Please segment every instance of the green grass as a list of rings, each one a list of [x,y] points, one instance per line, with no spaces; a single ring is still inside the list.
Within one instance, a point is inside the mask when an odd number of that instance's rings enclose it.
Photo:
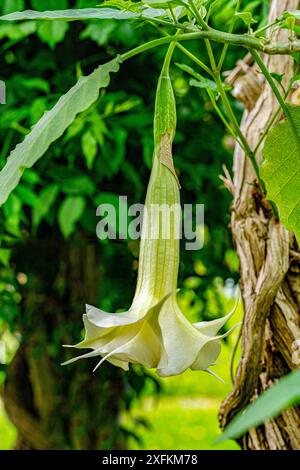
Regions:
[[[215,442],[219,434],[217,417],[219,405],[219,401],[214,399],[202,398],[169,398],[163,397],[157,405],[147,400],[144,404],[142,414],[140,409],[134,411],[133,415],[137,417],[142,417],[152,421],[149,429],[138,430],[143,442],[139,444],[133,439],[129,440],[131,449],[186,450],[208,450],[212,449],[219,450],[234,450],[239,448],[234,441],[229,441],[216,446]]]
[[[139,444],[133,439],[130,440],[130,449],[159,449],[182,450],[186,449],[201,450],[238,450],[239,446],[233,441],[227,441],[216,446],[216,440],[220,433],[217,416],[220,405],[231,389],[231,382],[229,376],[229,364],[234,338],[230,338],[230,344],[223,346],[223,352],[218,363],[213,370],[226,382],[224,383],[204,372],[196,372],[188,371],[180,376],[163,379],[163,390],[160,397],[147,397],[142,401],[136,403],[131,413],[132,418],[146,420],[149,424],[149,428],[139,427],[137,432],[143,442]],[[126,416],[125,423],[130,428],[130,421]]]
[[[4,411],[3,406],[1,400],[0,401],[0,450],[8,450],[12,449],[16,440],[17,436],[17,432],[16,430],[7,417]]]

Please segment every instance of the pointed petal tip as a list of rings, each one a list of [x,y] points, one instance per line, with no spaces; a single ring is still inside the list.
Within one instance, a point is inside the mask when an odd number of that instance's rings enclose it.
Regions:
[[[61,366],[65,366],[70,364],[74,362],[75,362],[75,360],[79,359],[76,357],[77,358],[73,358],[62,363],[60,363]]]
[[[206,368],[206,372],[207,372],[211,375],[213,376],[220,381],[225,384],[226,384],[226,381],[218,375],[215,372],[208,368],[207,370]]]
[[[204,321],[193,323],[193,325],[196,329],[209,336],[214,337],[217,333],[227,322],[233,315],[235,313],[240,301],[240,293],[237,297],[237,298],[236,302],[232,310],[226,315],[222,317],[218,318],[214,320]],[[240,326],[240,323],[236,324]]]
[[[239,322],[236,324],[231,328],[223,335],[219,336],[218,338],[222,339],[230,335],[231,333],[242,325],[242,322]]]

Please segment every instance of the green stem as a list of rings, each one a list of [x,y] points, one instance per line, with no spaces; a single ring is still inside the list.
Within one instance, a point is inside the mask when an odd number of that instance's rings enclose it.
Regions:
[[[169,5],[168,7],[172,17],[174,25],[178,25],[182,26],[179,22],[178,23],[174,13],[173,8]]]
[[[266,193],[266,189],[263,181],[260,177],[259,167],[254,154],[251,149],[245,137],[240,128],[240,126],[233,111],[226,93],[224,89],[219,68],[216,65],[215,59],[213,53],[209,40],[205,40],[209,58],[214,76],[215,81],[225,109],[232,124],[234,132],[235,138],[239,143],[252,163],[255,173],[262,189]]]
[[[216,66],[214,58],[211,62],[212,67],[214,74],[215,81],[223,103],[224,107],[233,126],[235,133],[235,137],[239,139],[241,146],[252,163],[255,173],[263,191],[266,192],[266,189],[263,181],[260,177],[259,167],[254,154],[251,149],[245,137],[240,128],[240,126],[234,113],[231,106],[225,90],[224,89],[219,69]],[[211,55],[209,51],[209,55],[212,60]]]
[[[214,75],[217,69],[217,66],[215,60],[214,54],[209,40],[207,39],[205,39],[205,43],[208,55],[212,70]]]
[[[237,140],[237,137],[235,133],[226,118],[217,104],[215,99],[213,95],[210,90],[207,88],[205,89],[208,95],[215,110],[225,126],[230,134]],[[192,53],[190,57],[189,51],[182,46],[181,50],[184,53],[192,60],[197,64],[199,65],[197,59]],[[195,78],[194,74],[190,72],[190,75],[194,78]],[[213,79],[214,77],[213,73],[209,70],[209,71],[212,76]],[[178,42],[177,44],[177,48],[179,46]],[[189,73],[188,70],[187,73]]]
[[[209,67],[199,59],[187,49],[179,43],[177,43],[177,48],[179,48],[183,53],[200,67],[207,73],[212,77],[213,77],[213,74]]]
[[[159,25],[164,26],[172,27],[177,29],[181,29],[185,31],[193,31],[194,29],[188,27],[178,22],[175,17],[175,19],[174,22],[167,21],[159,18],[150,18],[142,17],[140,18],[144,20],[142,21],[150,21]]]
[[[169,46],[166,54],[161,72],[161,75],[169,75],[169,72],[170,64],[174,50],[176,46],[176,42],[172,42],[174,43],[169,44]]]
[[[290,55],[296,52],[300,52],[300,40],[296,40],[283,43],[267,43],[262,39],[247,35],[241,35],[223,32],[212,29],[204,30],[192,33],[181,34],[175,37],[174,35],[156,39],[135,48],[121,55],[123,61],[135,56],[140,53],[162,45],[168,44],[173,41],[180,41],[204,39],[209,39],[209,40],[221,43],[227,43],[233,45],[266,53],[272,55],[278,54],[279,55]]]
[[[257,179],[262,189],[266,194],[266,188],[264,183],[260,176],[259,167],[254,154],[251,149],[246,138],[240,128],[240,126],[235,115],[233,111],[225,90],[224,89],[219,68],[216,65],[215,59],[213,53],[210,43],[208,39],[205,40],[209,58],[214,76],[215,81],[225,109],[232,124],[235,134],[235,138],[250,160],[254,169]],[[276,208],[272,206],[275,216],[276,214]]]
[[[257,63],[266,79],[271,87],[279,103],[287,117],[290,115],[289,111],[287,108],[286,104],[283,99],[272,77],[265,64],[258,53],[256,51],[252,50],[251,49],[251,53],[256,63]]]
[[[206,89],[206,90],[214,108],[220,118],[230,134],[239,144],[242,147],[241,143],[235,133],[230,124],[227,120],[226,118],[217,104],[215,99],[214,99],[213,95],[209,89]]]
[[[239,137],[243,145],[245,152],[248,148],[248,144],[245,138],[241,132],[239,124],[234,113],[232,109],[226,93],[224,89],[221,77],[220,72],[216,64],[213,52],[209,41],[205,40],[206,45],[209,58],[211,66],[213,72],[213,76],[216,84],[224,106],[229,117],[236,131],[236,133]],[[245,145],[243,144],[245,140]]]
[[[176,43],[176,47],[184,53],[188,58],[194,62],[208,74],[213,78],[213,74],[209,67],[192,53],[181,44],[180,43]],[[156,24],[152,25],[161,33],[166,37],[169,35],[164,31],[159,28]]]
[[[264,32],[272,27],[277,25],[281,23],[283,21],[281,20],[276,19],[275,21],[269,24],[268,24],[261,28],[257,30],[256,30],[254,35],[257,36],[261,35]]]
[[[278,117],[281,110],[282,110],[281,106],[279,106],[267,125],[256,146],[254,151],[254,155],[256,155],[259,149],[266,137],[272,127],[274,123]],[[290,84],[287,91],[286,90],[284,98],[285,100],[288,96],[291,90],[291,82]]]
[[[198,23],[204,30],[208,30],[210,28],[204,20],[199,13],[199,11],[193,0],[189,0],[189,3]]]
[[[297,130],[293,119],[289,109],[284,100],[279,90],[274,81],[272,76],[261,58],[259,54],[255,51],[251,49],[251,54],[258,65],[273,91],[276,97],[278,102],[284,113],[296,138],[300,147],[300,142]]]
[[[257,144],[254,150],[254,155],[256,155],[259,149],[266,137],[270,130],[277,118],[282,108],[279,106],[277,110],[273,116],[272,117],[269,123],[266,127]]]
[[[235,20],[236,19],[235,16],[237,12],[238,12],[240,8],[241,0],[238,0],[235,9],[235,14],[231,20],[228,31],[228,33],[232,33],[234,28]],[[218,65],[218,69],[221,70],[224,63],[225,59],[228,49],[229,45],[227,44],[225,44],[222,51],[220,59]]]

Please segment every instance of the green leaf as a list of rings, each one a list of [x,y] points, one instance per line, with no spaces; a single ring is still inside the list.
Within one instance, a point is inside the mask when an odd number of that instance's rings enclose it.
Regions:
[[[69,8],[68,7],[69,0],[47,0],[47,8],[50,10],[65,9]],[[42,3],[41,0],[31,0],[31,7],[37,10],[41,10],[41,12],[44,8]],[[14,11],[19,10],[21,9],[19,8],[15,8]]]
[[[10,40],[15,41],[19,41],[28,36],[36,32],[37,27],[35,22],[28,21],[18,24],[1,24],[0,27],[0,40],[7,38]]]
[[[292,88],[295,83],[296,82],[300,80],[300,74],[296,73],[298,74],[296,74],[291,78],[290,83],[290,87]]]
[[[111,34],[116,28],[116,22],[111,20],[102,20],[101,24],[101,28],[99,28],[99,24],[97,23],[88,24],[86,28],[80,35],[80,39],[86,39],[88,38],[96,42],[100,47],[106,44]]]
[[[176,63],[175,65],[179,68],[193,77],[195,78],[191,80],[190,79],[189,85],[195,87],[209,89],[214,92],[218,91],[217,87],[214,81],[211,80],[204,77],[193,69],[193,68],[183,63]]]
[[[263,423],[277,416],[285,409],[300,403],[300,371],[298,370],[286,376],[268,390],[256,400],[244,409],[226,428],[223,434],[218,440],[218,442],[228,439],[234,439],[243,435],[246,431]]]
[[[253,0],[249,2],[248,2],[246,6],[245,6],[243,11],[251,11],[252,13],[259,7],[261,7],[261,4],[265,1],[263,0]]]
[[[191,67],[183,63],[175,63],[176,66],[180,69],[197,79],[199,80],[203,77]]]
[[[287,11],[283,14],[283,18],[293,17],[294,18],[297,20],[300,20],[300,10],[296,10],[294,11]]]
[[[4,249],[0,249],[0,263],[2,263],[6,268],[9,264],[10,258],[12,251],[11,249],[6,249],[2,248]]]
[[[137,12],[126,10],[120,10],[112,8],[86,8],[84,9],[72,9],[66,10],[44,11],[43,12],[30,10],[23,10],[25,11],[11,13],[0,17],[0,21],[38,20],[64,20],[69,21],[95,19],[115,19],[119,20],[141,18],[152,18],[165,15],[165,11],[161,9],[147,8]]]
[[[4,0],[3,3],[2,10],[4,14],[7,14],[13,12],[17,10],[20,10],[24,8],[24,4],[25,4],[24,0]]]
[[[83,213],[85,206],[85,202],[86,202],[84,198],[80,196],[72,197],[74,196],[69,196],[64,200],[59,209],[58,214],[58,221],[61,231],[65,238],[68,238],[74,230],[76,223],[80,218]]]
[[[58,185],[61,192],[72,195],[83,195],[83,194],[91,196],[95,193],[96,187],[94,182],[89,175],[87,175],[75,168],[71,168],[67,166],[59,165],[52,164],[50,168],[48,169],[47,174]]]
[[[18,79],[21,81],[23,87],[25,87],[31,90],[31,89],[40,91],[45,93],[49,93],[50,91],[50,87],[49,83],[45,80],[39,77],[34,77],[30,78],[26,77],[26,79],[21,79],[23,78]]]
[[[40,23],[38,27],[37,33],[42,42],[46,43],[53,49],[55,45],[64,40],[64,38],[69,26],[65,21],[58,21],[46,22]]]
[[[283,73],[284,74],[280,74],[273,72],[272,71],[271,75],[281,86],[282,82],[282,81],[285,74]]]
[[[4,203],[11,192],[17,185],[22,175],[24,168],[31,168],[35,163],[47,150],[52,142],[59,138],[74,120],[77,114],[87,109],[95,102],[99,95],[99,90],[105,87],[109,84],[111,72],[117,72],[121,61],[120,57],[116,57],[115,59],[99,67],[92,73],[88,76],[80,78],[76,84],[64,95],[60,98],[56,105],[49,111],[45,113],[25,138],[12,152],[9,157],[5,166],[0,173],[0,206]]]
[[[107,164],[105,169],[108,176],[112,176],[118,172],[125,158],[127,131],[121,128],[114,128],[110,134],[110,141],[108,140],[105,141],[102,147],[102,156]]]
[[[286,18],[285,22],[285,26],[291,31],[293,31],[295,29],[296,23],[296,18],[294,16],[290,16]]]
[[[298,134],[298,139],[287,120],[283,120],[270,131],[266,140],[263,152],[265,160],[261,168],[261,175],[266,185],[268,199],[274,202],[278,208],[281,222],[285,225],[287,229],[294,232],[299,244],[300,242],[300,139],[300,107],[288,107]]]
[[[81,144],[82,144],[82,148],[86,161],[88,169],[92,169],[95,157],[96,157],[97,153],[97,141],[95,137],[91,131],[88,131],[83,134]]]
[[[79,175],[74,177],[66,178],[64,179],[61,185],[61,189],[64,193],[69,194],[75,195],[76,194],[81,194],[92,195],[95,191],[95,185],[93,181],[86,175]]]
[[[52,184],[47,186],[42,190],[38,196],[39,204],[34,208],[32,217],[34,226],[37,227],[40,223],[43,218],[46,217],[51,208],[55,201],[59,191],[58,185]]]
[[[251,12],[249,11],[245,11],[241,12],[236,12],[235,15],[236,18],[240,18],[246,25],[246,26],[250,27],[252,23],[257,23],[257,22],[253,17]]]
[[[201,80],[191,79],[189,83],[190,85],[195,87],[207,89],[207,88],[215,92],[217,92],[217,87],[215,83],[211,80],[202,77]]]
[[[19,185],[16,189],[16,193],[19,198],[23,203],[28,205],[32,207],[36,207],[39,205],[39,201],[37,196],[35,192],[30,188],[22,184],[23,185]]]
[[[145,0],[145,2],[144,3],[154,8],[169,8],[169,5],[170,7],[172,3],[175,4],[175,2],[171,0]]]
[[[23,176],[23,180],[31,185],[39,184],[42,181],[40,175],[34,171],[30,169],[28,169],[24,171]]]
[[[15,236],[20,237],[20,229],[19,227],[22,214],[22,204],[20,198],[15,195],[16,194],[11,194],[7,200],[3,207],[3,211],[5,216],[5,227],[7,231]]]

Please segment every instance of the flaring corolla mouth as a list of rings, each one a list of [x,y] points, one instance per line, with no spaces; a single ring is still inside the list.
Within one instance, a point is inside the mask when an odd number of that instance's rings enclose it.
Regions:
[[[85,339],[77,345],[66,347],[73,347],[81,349],[93,349],[91,351],[66,361],[63,365],[82,359],[101,356],[100,360],[95,367],[94,372],[106,361],[125,370],[129,370],[129,364],[140,364],[151,369],[156,369],[158,375],[164,377],[179,375],[187,369],[207,371],[212,374],[217,375],[209,368],[214,365],[221,351],[221,340],[232,332],[239,325],[236,325],[224,334],[217,336],[218,332],[235,312],[237,306],[226,316],[216,320],[191,324],[184,316],[176,302],[176,293],[167,294],[160,302],[151,301],[147,309],[137,312],[135,306],[126,312],[111,314],[91,306],[87,306],[87,313],[83,316],[85,328]]]

